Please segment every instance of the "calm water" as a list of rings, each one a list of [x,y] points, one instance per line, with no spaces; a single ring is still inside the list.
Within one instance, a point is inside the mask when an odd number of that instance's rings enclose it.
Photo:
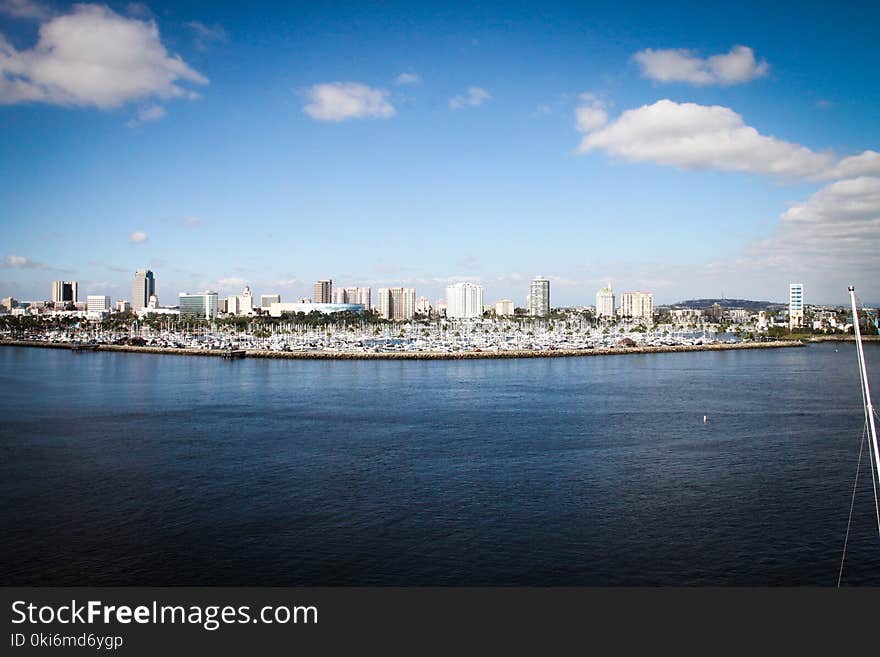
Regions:
[[[0,348],[0,499],[2,584],[173,585],[474,584],[585,585],[736,584],[834,585],[845,531],[863,419],[854,344],[788,349],[560,359],[411,362],[232,361],[205,358]],[[863,470],[845,583],[880,585],[880,544],[874,518],[869,469]],[[876,393],[880,395],[880,345],[866,345]]]

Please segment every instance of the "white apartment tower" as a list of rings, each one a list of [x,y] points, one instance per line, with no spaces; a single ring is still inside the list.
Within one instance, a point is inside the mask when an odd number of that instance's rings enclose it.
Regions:
[[[483,287],[473,283],[457,283],[446,287],[446,314],[447,318],[468,319],[483,317]]]
[[[597,318],[613,318],[615,313],[615,297],[610,281],[608,286],[604,287],[597,292],[596,299],[596,314]]]
[[[531,283],[529,292],[528,305],[529,316],[544,317],[549,315],[550,311],[550,281],[538,275]]]
[[[799,283],[793,283],[789,285],[789,328],[792,330],[797,327],[802,327],[804,323],[804,307],[803,284]]]
[[[644,291],[628,291],[621,294],[621,302],[619,312],[622,317],[634,319],[641,319],[650,322],[653,317],[653,293]]]

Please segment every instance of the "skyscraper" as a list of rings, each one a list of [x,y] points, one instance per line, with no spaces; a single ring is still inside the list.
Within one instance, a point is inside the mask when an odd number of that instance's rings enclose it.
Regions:
[[[804,320],[804,309],[803,284],[799,283],[793,283],[789,285],[789,326],[790,330],[803,326]]]
[[[332,279],[323,279],[318,281],[314,285],[313,298],[313,302],[318,303],[332,303]]]
[[[613,318],[615,311],[615,298],[610,281],[608,286],[601,289],[597,292],[596,299],[596,314],[597,318]]]
[[[407,321],[413,318],[415,311],[415,288],[378,288],[377,293],[377,303],[375,307],[380,317],[394,321]]]
[[[469,319],[482,317],[483,311],[483,287],[473,283],[464,282],[446,286],[446,316],[450,318]]]
[[[53,303],[76,303],[78,300],[78,281],[53,281],[52,286],[52,299]]]
[[[131,304],[133,312],[138,312],[147,306],[151,296],[155,295],[155,281],[153,271],[142,269],[136,271],[134,278],[132,292],[132,300]]]
[[[550,314],[550,281],[538,275],[531,283],[529,292],[528,307],[529,315],[539,317],[544,317]]]

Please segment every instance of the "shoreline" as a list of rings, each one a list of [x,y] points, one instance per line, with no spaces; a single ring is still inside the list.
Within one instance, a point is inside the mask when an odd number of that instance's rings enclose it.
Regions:
[[[563,349],[550,351],[524,350],[469,352],[327,352],[280,352],[264,350],[239,350],[248,358],[300,360],[454,360],[587,357],[591,356],[689,352],[798,347],[802,347],[806,344],[798,339],[784,341],[697,345],[688,345],[605,348],[582,350],[567,350]],[[97,345],[88,347],[87,351],[96,351],[208,357],[228,357],[229,352],[222,350],[204,350],[185,348],[170,348],[123,345]],[[0,346],[12,346],[61,349],[72,350],[75,345],[71,343],[57,343],[41,341],[13,340],[0,340]]]

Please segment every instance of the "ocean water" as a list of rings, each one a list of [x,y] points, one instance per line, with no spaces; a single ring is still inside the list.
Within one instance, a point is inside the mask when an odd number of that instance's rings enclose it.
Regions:
[[[802,348],[548,359],[453,361],[298,361],[244,360],[0,347],[0,521],[0,584],[17,585],[835,585],[864,425],[854,345],[850,344],[816,344]],[[843,584],[880,586],[880,552],[866,448]],[[876,396],[880,394],[880,344],[865,345]]]

